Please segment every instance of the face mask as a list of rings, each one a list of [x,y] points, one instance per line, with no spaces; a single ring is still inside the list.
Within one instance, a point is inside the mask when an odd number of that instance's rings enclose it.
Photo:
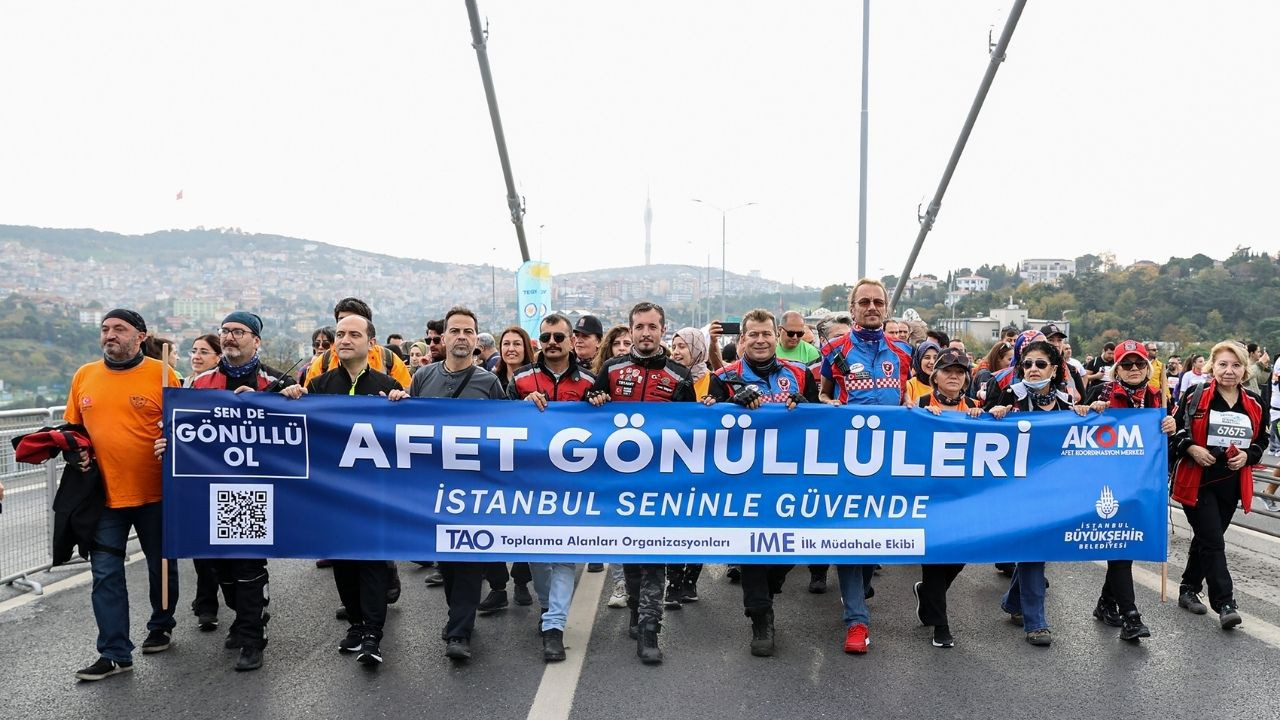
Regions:
[[[1033,390],[1039,391],[1048,386],[1052,379],[1045,378],[1047,379],[1035,380],[1025,379],[1022,381],[1025,386]]]

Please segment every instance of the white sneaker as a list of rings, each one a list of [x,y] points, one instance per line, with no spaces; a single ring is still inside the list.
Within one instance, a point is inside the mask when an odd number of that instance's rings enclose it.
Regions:
[[[627,592],[624,582],[617,582],[609,599],[607,605],[611,608],[623,608],[627,607]]]
[[[1276,501],[1270,498],[1261,498],[1262,501],[1267,510],[1271,512],[1280,512],[1280,505],[1277,505]]]

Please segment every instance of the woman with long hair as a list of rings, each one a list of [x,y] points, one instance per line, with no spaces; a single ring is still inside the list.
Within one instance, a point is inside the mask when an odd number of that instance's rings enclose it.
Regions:
[[[535,355],[531,340],[527,332],[519,326],[513,325],[504,329],[499,337],[498,344],[498,350],[501,359],[494,370],[504,390],[518,368],[535,361]]]
[[[630,328],[626,325],[618,325],[613,327],[606,333],[601,342],[592,366],[593,373],[597,376],[601,373],[604,363],[613,358],[629,352],[631,345]]]
[[[184,386],[189,386],[194,377],[212,368],[217,366],[221,353],[221,345],[219,337],[215,334],[210,333],[199,337],[194,340],[190,351],[190,363],[193,373],[184,381]]]

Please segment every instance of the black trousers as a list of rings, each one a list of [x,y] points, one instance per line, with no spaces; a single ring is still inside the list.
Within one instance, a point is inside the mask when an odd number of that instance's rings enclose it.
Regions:
[[[458,637],[469,639],[474,628],[477,607],[481,599],[482,588],[487,567],[494,563],[472,562],[439,562],[438,566],[444,579],[444,588],[448,609],[448,618],[442,633],[442,640]]]
[[[745,564],[740,566],[744,609],[747,615],[751,615],[756,611],[771,609],[773,605],[773,596],[780,593],[786,577],[794,566],[790,564],[751,565]]]
[[[1233,585],[1227,564],[1224,536],[1240,499],[1239,477],[1234,475],[1228,478],[1202,484],[1195,507],[1183,505],[1184,512],[1193,530],[1188,562],[1181,581],[1182,588],[1200,592],[1203,584],[1208,584],[1209,605],[1216,612],[1226,603],[1234,604]]]
[[[269,602],[267,559],[255,558],[251,559],[218,559],[214,561],[214,570],[228,608],[235,612],[235,619],[230,628],[229,636],[240,637],[245,647],[264,648],[267,642],[266,629],[267,619],[265,612]]]
[[[819,579],[823,580],[827,579],[829,564],[810,564],[808,567],[811,580]]]
[[[196,573],[197,585],[194,599],[191,606],[192,610],[197,616],[205,614],[216,615],[219,608],[219,602],[218,598],[219,586],[215,571],[215,560],[205,559],[194,559],[193,564]]]
[[[696,584],[702,570],[703,564],[668,564],[666,567],[667,584],[672,587],[680,588],[686,585]]]
[[[528,562],[513,562],[509,573],[506,563],[485,563],[485,577],[491,590],[505,591],[508,580],[512,580],[517,584],[526,584],[532,581],[531,571]]]
[[[919,591],[919,612],[921,623],[930,626],[949,625],[948,619],[946,595],[954,580],[964,568],[965,564],[922,564],[921,569],[921,585]]]
[[[1104,603],[1116,605],[1122,614],[1137,610],[1132,572],[1132,560],[1115,560],[1107,562],[1107,569],[1106,578],[1101,591],[1101,599]]]
[[[665,581],[666,566],[661,564],[637,564],[625,563],[623,567],[625,584],[628,595],[628,608],[637,611],[639,622],[660,622],[664,611],[663,597]]]
[[[379,642],[382,638],[387,612],[387,589],[391,581],[392,567],[384,561],[333,560],[332,565],[334,581],[340,598],[347,611],[351,627],[374,636]]]

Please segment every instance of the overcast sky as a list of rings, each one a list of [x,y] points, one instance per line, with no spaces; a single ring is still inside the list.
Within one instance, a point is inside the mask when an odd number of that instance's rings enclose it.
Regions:
[[[93,228],[130,233],[202,225],[290,235],[402,256],[516,267],[519,259],[463,1],[77,2],[0,0],[0,223]],[[645,192],[653,196],[653,261],[720,265],[719,213],[690,201],[696,197],[724,207],[756,202],[728,215],[729,270],[816,285],[856,279],[861,4],[857,2],[600,2],[479,0],[490,23],[490,56],[517,183],[527,200],[529,246],[558,272],[642,263]],[[1123,262],[1205,252],[1220,259],[1238,245],[1280,250],[1273,214],[1280,160],[1279,4],[1273,2],[1073,1],[1030,0],[916,270],[941,274],[958,266],[1111,251]],[[1000,31],[1009,1],[877,0],[872,6],[868,270],[875,275],[899,273],[917,232],[916,205],[932,195],[987,62],[988,30]]]

